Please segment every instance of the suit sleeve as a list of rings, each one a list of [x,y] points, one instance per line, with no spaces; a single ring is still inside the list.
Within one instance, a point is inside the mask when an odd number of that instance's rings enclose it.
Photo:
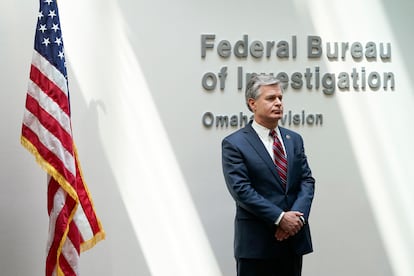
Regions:
[[[291,209],[293,211],[299,211],[303,213],[307,222],[308,219],[314,195],[314,191],[315,181],[313,177],[305,154],[302,137],[300,137],[300,153],[299,155],[301,167],[301,176],[300,187],[297,198],[293,205]]]
[[[273,225],[277,219],[283,211],[283,210],[262,196],[252,187],[247,168],[245,164],[243,155],[238,148],[225,138],[222,143],[222,164],[224,177],[228,190],[238,205],[266,222]]]

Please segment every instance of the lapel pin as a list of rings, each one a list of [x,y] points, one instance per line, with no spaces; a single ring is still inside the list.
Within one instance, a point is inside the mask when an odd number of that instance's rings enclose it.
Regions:
[[[288,135],[284,136],[288,139],[290,139],[290,135]]]

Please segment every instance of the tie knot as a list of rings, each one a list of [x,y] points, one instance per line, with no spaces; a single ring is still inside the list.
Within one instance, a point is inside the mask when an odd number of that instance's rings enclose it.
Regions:
[[[277,137],[276,131],[275,130],[271,130],[269,133],[270,136],[274,138]]]

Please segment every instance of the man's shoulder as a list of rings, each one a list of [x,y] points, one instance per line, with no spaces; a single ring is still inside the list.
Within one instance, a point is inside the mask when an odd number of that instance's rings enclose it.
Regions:
[[[246,126],[235,131],[226,136],[223,140],[228,140],[239,139],[240,137],[244,137],[245,135],[253,130],[251,126],[251,124],[247,124]]]

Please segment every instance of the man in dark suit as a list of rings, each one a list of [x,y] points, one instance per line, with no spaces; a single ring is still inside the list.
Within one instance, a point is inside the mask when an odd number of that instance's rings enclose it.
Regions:
[[[245,127],[224,138],[222,142],[222,162],[224,177],[229,191],[236,203],[235,231],[234,250],[237,266],[237,276],[300,276],[302,269],[302,256],[313,251],[308,220],[314,193],[314,180],[305,155],[302,137],[297,133],[278,126],[278,121],[283,117],[282,88],[279,80],[269,75],[256,75],[251,78],[246,88],[246,103],[248,107],[254,114],[254,119]]]

